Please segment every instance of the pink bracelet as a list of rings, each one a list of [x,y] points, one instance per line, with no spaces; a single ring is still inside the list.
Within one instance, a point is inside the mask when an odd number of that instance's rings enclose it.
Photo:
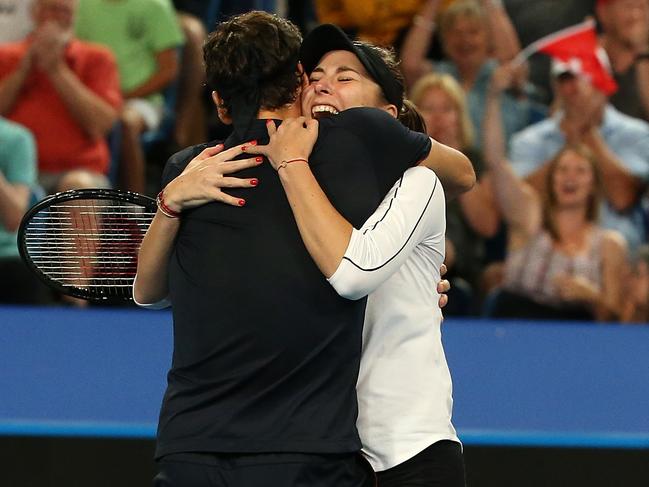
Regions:
[[[277,173],[281,169],[285,167],[290,163],[301,161],[307,163],[308,165],[308,160],[304,158],[292,158],[294,159],[282,160],[281,162],[278,166],[277,169]]]

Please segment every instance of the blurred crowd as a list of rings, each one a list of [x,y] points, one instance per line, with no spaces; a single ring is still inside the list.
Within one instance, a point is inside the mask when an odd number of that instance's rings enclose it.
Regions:
[[[224,17],[253,9],[268,10],[290,19],[304,32],[321,23],[335,23],[356,38],[392,48],[399,55],[410,98],[422,113],[429,136],[468,155],[479,179],[475,188],[447,205],[446,276],[452,283],[445,315],[587,320],[640,323],[649,322],[649,0],[440,0],[314,0],[310,1],[270,0],[0,0],[0,274],[0,301],[13,303],[46,302],[51,299],[19,261],[15,232],[25,210],[42,195],[74,188],[114,187],[152,195],[157,192],[162,168],[169,154],[189,145],[227,136],[229,128],[219,122],[203,80],[202,45],[210,30]],[[618,85],[613,89],[598,82],[579,62],[563,62],[538,53],[522,57],[522,49],[543,37],[589,18],[595,19],[598,57]]]

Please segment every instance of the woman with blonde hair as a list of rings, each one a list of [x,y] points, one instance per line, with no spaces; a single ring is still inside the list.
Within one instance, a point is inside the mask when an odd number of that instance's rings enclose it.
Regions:
[[[416,18],[405,39],[401,52],[403,70],[410,87],[427,72],[446,73],[455,78],[466,95],[469,116],[478,134],[482,131],[485,101],[490,80],[498,64],[511,61],[520,51],[520,43],[505,10],[490,0],[456,0],[441,12],[443,6],[441,0],[428,0]],[[507,137],[543,116],[546,111],[530,98],[534,91],[528,82],[525,70],[519,70],[516,86],[501,98],[503,121]],[[433,34],[437,29],[436,19],[438,15],[441,44],[445,57],[442,61],[430,61],[427,57]],[[478,149],[483,144],[480,137],[474,142]]]
[[[471,191],[463,194],[447,204],[447,219],[446,264],[449,270],[448,278],[452,283],[449,305],[446,310],[446,315],[466,315],[475,312],[478,290],[482,285],[482,276],[485,266],[496,258],[501,259],[501,252],[487,251],[486,240],[495,236],[499,230],[501,221],[493,193],[489,172],[485,167],[480,152],[474,147],[475,137],[474,129],[467,110],[466,95],[456,80],[448,74],[429,73],[418,80],[411,90],[410,97],[417,107],[425,122],[427,134],[435,140],[464,153],[472,162],[478,181]]]
[[[418,80],[410,91],[410,99],[417,106],[425,121],[428,133],[437,140],[444,138],[446,128],[449,132],[449,136],[456,140],[448,140],[447,145],[453,145],[458,150],[464,151],[472,149],[475,139],[475,131],[468,112],[466,96],[458,82],[449,74],[429,73]],[[452,121],[457,125],[451,127],[444,126],[445,116],[452,117]]]
[[[524,318],[593,320],[602,321],[616,319],[620,316],[622,305],[623,279],[627,256],[626,243],[618,232],[605,229],[598,224],[598,213],[602,192],[598,162],[583,144],[566,144],[550,163],[542,195],[517,176],[504,156],[504,143],[499,116],[498,95],[507,83],[506,71],[502,71],[503,77],[498,76],[490,89],[485,120],[485,159],[493,175],[493,181],[501,211],[508,226],[508,250],[502,287],[491,302],[488,314],[492,316]]]

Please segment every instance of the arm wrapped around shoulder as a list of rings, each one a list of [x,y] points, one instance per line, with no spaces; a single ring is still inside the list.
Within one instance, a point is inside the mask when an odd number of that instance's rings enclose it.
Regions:
[[[417,245],[425,241],[430,243],[439,242],[439,248],[443,249],[445,226],[445,200],[442,186],[434,172],[424,167],[414,167],[406,171],[401,179],[395,184],[374,213],[363,225],[361,229],[354,229],[350,241],[340,265],[328,280],[338,294],[348,299],[360,299],[373,291],[402,266]]]

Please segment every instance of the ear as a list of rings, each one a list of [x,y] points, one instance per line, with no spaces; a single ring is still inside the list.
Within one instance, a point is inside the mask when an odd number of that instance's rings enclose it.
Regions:
[[[300,74],[301,78],[301,90],[303,91],[310,84],[308,75],[304,70],[302,65],[301,62],[298,62],[298,73]]]
[[[228,111],[224,104],[223,100],[220,96],[217,91],[212,91],[212,99],[217,109],[217,113],[219,118],[221,122],[227,125],[232,125],[232,119],[228,112]]]
[[[398,117],[399,112],[397,108],[394,104],[389,104],[381,107],[382,109],[386,111],[395,118],[399,118]]]

